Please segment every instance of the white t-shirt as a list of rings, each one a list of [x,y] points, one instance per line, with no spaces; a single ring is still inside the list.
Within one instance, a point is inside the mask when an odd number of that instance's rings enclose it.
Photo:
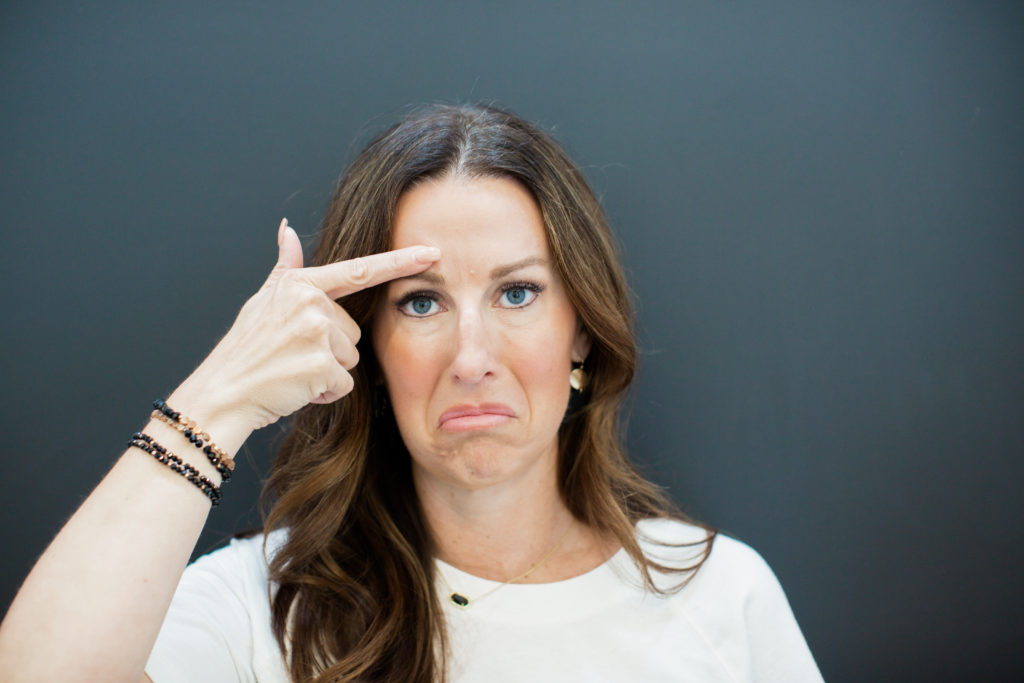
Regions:
[[[764,560],[747,545],[720,534],[706,563],[683,590],[663,597],[644,590],[638,570],[624,550],[593,571],[565,581],[545,584],[510,584],[484,596],[500,584],[467,574],[438,560],[438,568],[452,588],[472,599],[484,595],[464,610],[444,600],[450,639],[450,680],[454,683],[544,681],[679,681],[710,682],[771,681],[798,683],[822,679],[778,581]],[[200,558],[186,569],[145,670],[155,683],[233,681],[283,683],[291,681],[271,628],[268,579],[262,536],[233,542],[227,547]],[[701,540],[704,530],[674,521],[648,520],[637,525],[638,536],[648,556],[666,563],[691,562],[701,548],[672,549],[651,543],[648,539],[677,543]],[[285,538],[281,531],[269,536],[266,550],[270,556]],[[659,586],[679,583],[679,576],[657,576]],[[445,597],[449,591],[439,576],[438,591]]]

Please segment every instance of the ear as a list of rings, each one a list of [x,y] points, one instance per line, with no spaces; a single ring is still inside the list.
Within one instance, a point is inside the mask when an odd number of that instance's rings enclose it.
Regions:
[[[590,352],[591,344],[591,337],[581,322],[577,322],[577,328],[572,347],[571,360],[576,363],[582,363]]]

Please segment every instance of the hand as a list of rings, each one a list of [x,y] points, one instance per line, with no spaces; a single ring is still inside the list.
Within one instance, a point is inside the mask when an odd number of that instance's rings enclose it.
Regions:
[[[205,413],[211,421],[229,414],[244,421],[249,431],[262,428],[312,402],[329,404],[353,390],[353,378],[349,372],[359,360],[356,345],[361,335],[357,324],[334,299],[401,277],[421,272],[441,257],[438,248],[412,247],[323,266],[304,268],[299,237],[284,219],[279,226],[279,259],[264,285],[245,303],[229,331],[207,358],[175,394],[182,394],[190,404],[199,400],[208,405],[195,409],[197,423],[204,424],[198,415]],[[168,403],[186,415],[191,408],[177,406],[168,399]]]

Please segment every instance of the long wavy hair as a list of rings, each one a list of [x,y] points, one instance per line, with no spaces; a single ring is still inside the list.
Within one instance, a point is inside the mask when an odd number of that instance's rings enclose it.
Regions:
[[[264,503],[271,504],[264,530],[287,529],[286,539],[270,561],[273,629],[295,681],[380,681],[434,683],[445,679],[446,642],[444,617],[434,589],[434,543],[423,520],[413,485],[410,460],[380,383],[380,371],[373,352],[370,320],[380,297],[378,288],[353,294],[340,302],[363,330],[353,392],[333,404],[310,404],[294,415],[264,490]],[[665,566],[645,557],[636,537],[635,523],[651,517],[684,518],[660,490],[637,473],[623,449],[619,410],[637,367],[630,295],[608,225],[599,204],[578,168],[551,136],[509,112],[490,106],[434,106],[417,109],[373,140],[343,174],[328,209],[313,260],[320,265],[390,250],[393,218],[399,197],[416,182],[443,177],[506,177],[518,181],[531,192],[540,209],[555,268],[592,343],[585,364],[590,380],[583,402],[569,411],[559,430],[558,482],[563,500],[576,519],[602,535],[614,537],[640,568],[649,590],[658,592],[652,572],[678,572],[683,586],[709,555],[715,532],[709,528],[696,562],[688,566]]]

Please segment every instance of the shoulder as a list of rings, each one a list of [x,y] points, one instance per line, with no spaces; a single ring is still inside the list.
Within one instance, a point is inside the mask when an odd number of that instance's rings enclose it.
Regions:
[[[737,680],[808,681],[821,682],[821,676],[805,641],[780,583],[764,558],[747,544],[719,532],[714,536],[708,556],[695,572],[688,576],[675,572],[656,572],[656,584],[669,592],[663,599],[678,616],[711,647]],[[696,566],[707,547],[708,532],[701,527],[674,520],[648,520],[637,526],[638,536],[648,558],[669,567]]]
[[[288,680],[275,639],[271,630],[270,591],[268,563],[285,539],[283,531],[240,539],[233,539],[227,546],[202,556],[185,569],[146,666],[146,671],[152,680],[213,681],[236,680]],[[192,653],[184,658],[183,652]]]
[[[702,593],[718,593],[722,591],[737,597],[765,591],[781,590],[774,574],[768,564],[758,552],[744,542],[719,532],[713,533],[700,526],[674,519],[648,519],[637,524],[637,536],[648,560],[677,569],[700,566],[690,581]],[[673,572],[664,576],[679,583],[679,575]]]
[[[285,531],[274,531],[267,535],[261,533],[250,537],[233,539],[225,546],[198,558],[185,570],[180,587],[192,586],[198,588],[205,585],[209,591],[216,587],[222,591],[227,591],[246,602],[250,602],[255,596],[265,596],[268,584],[269,563],[288,537]]]
[[[267,534],[260,533],[247,537],[231,539],[228,545],[213,551],[196,559],[192,566],[215,571],[249,568],[254,569],[265,568],[284,543],[287,537],[286,531],[278,530]]]

